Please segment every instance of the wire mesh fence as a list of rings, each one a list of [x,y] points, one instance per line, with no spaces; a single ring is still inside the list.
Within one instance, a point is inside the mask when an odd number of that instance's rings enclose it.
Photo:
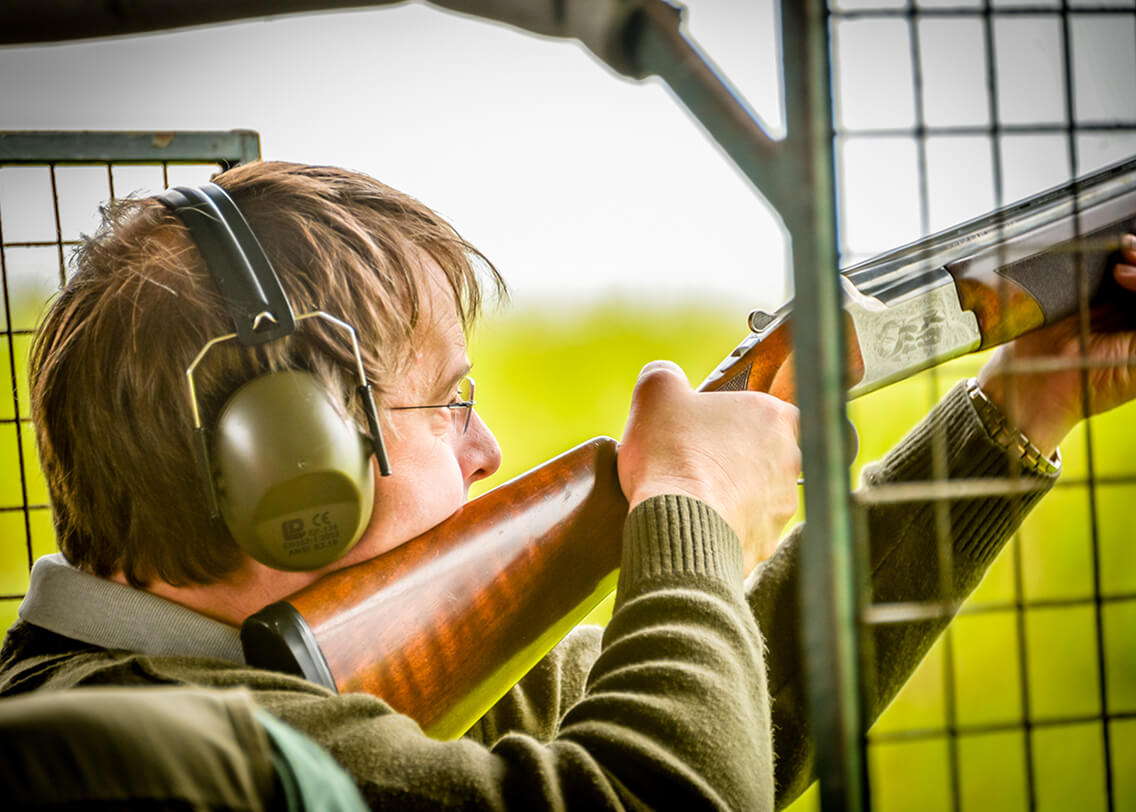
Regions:
[[[1063,443],[1064,471],[1055,489],[1038,505],[899,696],[866,737],[873,809],[1136,809],[1136,639],[1136,564],[1126,506],[1136,494],[1136,442],[1123,410],[1088,420]],[[1136,3],[1039,2],[841,2],[830,5],[842,266],[1136,154]],[[897,426],[912,425],[957,378],[973,376],[986,358],[971,356],[854,403],[849,413],[857,424],[882,411]],[[954,612],[950,604],[888,605],[864,596],[861,622],[865,630]],[[899,434],[863,432],[862,461],[881,455]],[[936,523],[940,562],[949,573],[952,553],[949,522],[941,510]],[[923,498],[937,486],[930,483],[872,497],[883,500]],[[1067,364],[1084,370],[1080,357]]]
[[[199,132],[167,133],[0,133],[0,273],[2,277],[3,309],[0,318],[5,343],[0,355],[0,376],[10,394],[0,398],[0,627],[7,628],[16,618],[17,607],[26,590],[33,560],[56,549],[47,489],[37,461],[34,434],[28,411],[27,364],[33,331],[47,301],[67,280],[70,255],[85,234],[93,234],[99,225],[101,207],[109,201],[128,194],[151,194],[173,185],[203,183],[222,168],[257,157],[259,150],[257,134],[246,132],[221,133]]]

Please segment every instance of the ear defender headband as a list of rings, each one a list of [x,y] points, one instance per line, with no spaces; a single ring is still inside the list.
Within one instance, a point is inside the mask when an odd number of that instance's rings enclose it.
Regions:
[[[200,187],[176,187],[156,197],[181,219],[199,250],[233,320],[236,332],[214,337],[203,346],[186,370],[198,461],[211,519],[223,518],[235,541],[256,560],[281,570],[312,570],[334,562],[354,546],[371,518],[375,482],[370,459],[373,453],[382,476],[391,474],[371,386],[367,380],[354,327],[320,310],[294,315],[275,270],[236,204],[219,185],[208,183]],[[331,393],[308,371],[290,370],[262,375],[244,384],[225,403],[211,433],[201,423],[193,373],[208,352],[218,344],[235,340],[248,348],[291,336],[301,322],[316,317],[338,327],[350,338],[356,363],[357,391],[368,425],[369,437],[342,416]]]

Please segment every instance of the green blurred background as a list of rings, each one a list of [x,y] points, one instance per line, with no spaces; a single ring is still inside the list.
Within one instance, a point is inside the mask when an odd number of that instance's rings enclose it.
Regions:
[[[1114,809],[1136,810],[1136,655],[1136,600],[1114,598],[1136,595],[1136,548],[1131,543],[1127,505],[1136,500],[1133,466],[1136,437],[1129,429],[1131,406],[1092,420],[1090,433],[1080,429],[1063,447],[1066,481],[1084,480],[1089,474],[1089,433],[1091,437],[1094,511],[1086,485],[1060,486],[1039,505],[992,569],[946,637],[935,646],[910,683],[873,729],[869,752],[874,808],[881,810],[950,810],[955,786],[962,810],[1026,810],[1030,764],[1037,809],[1106,809],[1102,726],[1105,713],[1121,716],[1110,723]],[[636,374],[646,361],[666,357],[681,364],[694,386],[745,336],[745,310],[698,303],[665,304],[623,299],[559,308],[553,306],[491,309],[470,339],[480,410],[506,452],[502,470],[477,491],[499,484],[594,435],[620,436]],[[868,396],[849,405],[862,442],[853,477],[864,462],[880,457],[953,382],[976,373],[982,359],[973,355]],[[27,463],[27,504],[46,504],[47,496],[26,422],[18,445],[14,423],[4,425],[0,440],[0,506],[22,506],[19,451]],[[20,595],[27,587],[28,550],[23,511],[0,512],[0,595]],[[1108,707],[1101,704],[1094,611],[1093,538],[1096,529]],[[54,550],[48,511],[33,509],[29,520],[33,557]],[[26,405],[27,336],[14,336],[20,403]],[[34,319],[41,299],[34,291],[27,293],[12,326]],[[0,627],[14,621],[18,599],[0,602]],[[1016,610],[1019,603],[1056,600],[1071,604]],[[809,809],[816,805],[815,789],[796,808]],[[8,375],[6,353],[0,353],[0,375]]]

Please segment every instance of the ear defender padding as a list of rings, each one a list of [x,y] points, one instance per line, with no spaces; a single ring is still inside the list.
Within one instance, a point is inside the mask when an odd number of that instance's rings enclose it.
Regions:
[[[225,404],[212,435],[212,460],[217,472],[217,487],[222,515],[237,543],[257,561],[281,570],[314,570],[332,563],[353,548],[368,523],[373,508],[374,488],[371,439],[359,432],[333,404],[329,393],[310,372],[289,370],[258,377],[243,385]]]

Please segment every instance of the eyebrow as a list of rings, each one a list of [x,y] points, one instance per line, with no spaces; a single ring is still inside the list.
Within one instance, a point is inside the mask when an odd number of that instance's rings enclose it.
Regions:
[[[473,365],[469,361],[465,361],[455,374],[443,379],[439,375],[439,383],[433,391],[436,396],[440,399],[451,395],[459,382],[469,375]]]

